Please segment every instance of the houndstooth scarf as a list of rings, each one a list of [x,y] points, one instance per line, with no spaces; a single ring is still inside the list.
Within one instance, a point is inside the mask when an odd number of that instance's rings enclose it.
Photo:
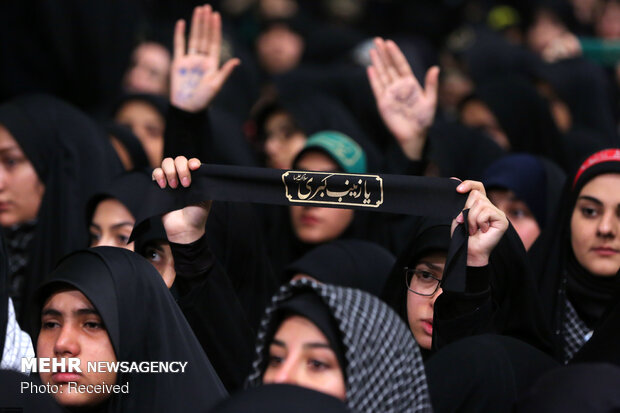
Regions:
[[[384,303],[374,296],[358,290],[317,283],[306,279],[302,279],[282,287],[274,297],[262,320],[258,336],[256,357],[247,383],[248,387],[260,386],[268,358],[268,331],[273,331],[274,313],[281,302],[301,291],[314,290],[330,309],[341,332],[346,359],[346,403],[351,410],[361,413],[420,412],[428,412],[432,410],[425,372],[420,351],[409,330],[398,316]]]

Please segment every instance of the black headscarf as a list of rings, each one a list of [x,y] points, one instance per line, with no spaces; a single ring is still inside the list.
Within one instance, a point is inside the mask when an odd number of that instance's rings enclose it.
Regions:
[[[89,299],[98,311],[105,325],[118,361],[138,362],[145,361],[188,361],[185,373],[136,374],[120,373],[116,383],[122,384],[129,383],[130,393],[125,397],[113,397],[108,404],[108,412],[144,412],[201,411],[210,408],[226,396],[224,388],[179,308],[154,267],[142,257],[125,249],[109,247],[98,247],[76,252],[64,258],[39,291],[37,305],[31,320],[33,327],[40,326],[40,312],[45,301],[59,286],[68,285],[75,287]],[[33,337],[36,342],[38,335],[38,330]]]
[[[386,249],[376,244],[366,241],[350,239],[346,240],[337,240],[317,247],[286,267],[286,278],[291,278],[297,274],[307,274],[320,282],[353,288],[357,288],[378,296],[381,292],[386,279],[395,261],[395,257]]]
[[[91,222],[95,211],[100,202],[106,199],[112,198],[119,201],[130,211],[134,218],[138,216],[148,190],[153,183],[150,176],[143,171],[134,171],[120,175],[109,184],[103,191],[96,194],[91,197],[86,205],[86,222],[88,226]]]
[[[583,58],[561,60],[553,64],[539,66],[538,75],[550,84],[558,95],[569,107],[572,121],[571,130],[590,130],[603,137],[601,144],[613,146],[618,144],[618,137],[615,125],[613,107],[613,100],[610,93],[613,89],[603,69],[599,66]]]
[[[265,123],[272,114],[281,111],[290,114],[297,128],[308,137],[318,132],[329,130],[337,131],[350,137],[358,143],[365,151],[370,172],[377,172],[381,162],[381,156],[378,149],[365,133],[348,109],[338,101],[328,96],[316,93],[300,94],[295,89],[294,93],[284,93],[277,101],[263,107],[256,115],[255,119],[259,140],[262,141],[267,137],[263,136]]]
[[[397,259],[385,284],[381,297],[387,303],[396,311],[404,322],[408,324],[407,305],[407,288],[403,268],[415,266],[419,260],[426,255],[436,252],[443,252],[447,253],[450,242],[450,221],[446,219],[442,220],[438,219],[426,219],[418,218],[412,231],[409,243],[401,255]]]
[[[45,95],[29,95],[16,98],[0,106],[0,121],[14,137],[34,167],[39,178],[46,188],[38,214],[34,238],[30,247],[30,259],[26,274],[25,290],[22,294],[26,303],[39,284],[62,256],[84,246],[88,238],[87,231],[84,225],[84,205],[89,197],[104,186],[116,175],[122,171],[122,167],[108,139],[95,122],[73,107],[55,98]],[[25,320],[23,310],[20,319]]]
[[[329,413],[345,413],[350,411],[343,402],[329,395],[302,387],[286,384],[271,384],[248,389],[233,396],[212,409],[209,413],[258,413],[262,412],[279,413],[314,413],[318,412]]]
[[[527,154],[511,154],[493,163],[485,172],[483,182],[487,190],[495,188],[512,190],[518,198],[524,202],[532,212],[539,226],[543,228],[555,215],[560,195],[560,188],[564,185],[565,176],[561,169],[554,165],[551,161],[547,161],[542,158]]]
[[[133,101],[143,102],[153,107],[165,120],[168,110],[168,102],[166,98],[162,96],[158,95],[142,93],[129,93],[131,94],[126,94],[119,99],[118,99],[113,108],[112,113],[115,116],[121,108],[126,104]]]
[[[127,151],[131,159],[133,165],[132,169],[137,170],[150,167],[149,165],[146,153],[142,144],[130,128],[110,121],[106,126],[107,132],[119,141]]]
[[[337,327],[346,361],[345,366],[346,404],[351,410],[361,412],[408,412],[431,411],[424,369],[418,347],[407,328],[388,306],[374,296],[357,290],[317,283],[307,279],[302,279],[282,287],[264,316],[258,336],[256,357],[248,382],[249,387],[260,386],[267,363],[270,341],[279,321],[278,312],[285,302],[301,294],[316,294],[328,308]]]
[[[620,286],[618,277],[601,277],[590,273],[578,263],[573,253],[570,240],[570,227],[571,217],[580,191],[588,182],[600,174],[609,173],[620,173],[620,158],[618,149],[609,149],[592,154],[577,170],[566,183],[555,222],[541,235],[541,239],[530,252],[530,259],[537,277],[545,314],[554,331],[561,332],[564,316],[565,296],[569,299],[579,316],[590,328],[594,328],[601,322],[601,318],[617,298]],[[557,346],[561,345],[558,341]]]
[[[548,103],[537,92],[533,85],[526,79],[516,75],[495,78],[481,84],[477,87],[473,96],[485,103],[495,116],[510,142],[512,152],[525,152],[537,155],[542,155],[557,162],[561,167],[566,167],[566,155],[562,137],[554,121]]]

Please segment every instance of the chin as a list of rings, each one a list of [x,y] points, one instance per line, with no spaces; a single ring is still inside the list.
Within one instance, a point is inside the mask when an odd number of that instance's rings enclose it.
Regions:
[[[602,263],[597,265],[595,264],[590,271],[593,275],[604,277],[611,277],[616,275],[620,269],[620,265],[613,263]]]

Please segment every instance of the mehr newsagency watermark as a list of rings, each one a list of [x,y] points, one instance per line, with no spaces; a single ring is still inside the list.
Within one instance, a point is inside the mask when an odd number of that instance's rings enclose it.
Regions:
[[[163,373],[184,373],[189,362],[175,361],[143,361],[139,362],[117,361],[88,361],[85,368],[87,373],[105,373],[109,372],[120,373],[140,373],[144,374]],[[27,381],[21,382],[21,393],[47,393],[51,394],[64,393],[97,393],[110,394],[129,393],[129,383],[121,384],[108,384],[104,382],[93,384],[80,384],[77,379],[57,384],[48,383],[37,384]],[[79,358],[21,358],[21,372],[64,374],[68,374],[72,378],[78,378],[84,372]]]

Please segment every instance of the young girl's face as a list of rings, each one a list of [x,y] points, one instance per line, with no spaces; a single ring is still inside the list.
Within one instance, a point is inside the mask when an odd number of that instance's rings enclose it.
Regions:
[[[59,386],[60,391],[54,393],[55,398],[59,404],[69,407],[81,407],[96,406],[110,397],[109,393],[84,392],[68,391],[69,382],[77,383],[74,389],[81,385],[116,384],[117,373],[113,372],[89,372],[87,368],[89,362],[117,362],[116,356],[107,331],[102,319],[97,310],[84,294],[77,290],[60,290],[49,297],[44,304],[41,314],[41,328],[37,343],[37,357],[54,359],[79,358],[81,373],[69,372],[40,372],[41,383]]]
[[[442,289],[437,286],[437,281],[442,279],[446,258],[446,253],[442,252],[438,252],[421,257],[414,268],[415,272],[411,271],[411,275],[405,282],[409,281],[407,295],[407,309],[408,323],[415,339],[422,348],[426,349],[430,349],[432,344],[433,320],[434,312],[434,304],[438,296],[442,293]],[[433,295],[423,295],[417,294],[413,291],[432,294]]]
[[[609,173],[596,176],[583,187],[578,197],[571,218],[571,244],[576,259],[584,268],[592,274],[600,276],[615,276],[620,267],[620,174]]]
[[[282,323],[277,331],[269,348],[269,361],[263,377],[263,383],[287,383],[309,388],[345,400],[346,390],[343,373],[337,357],[323,333],[309,320],[300,316],[291,316]]]

